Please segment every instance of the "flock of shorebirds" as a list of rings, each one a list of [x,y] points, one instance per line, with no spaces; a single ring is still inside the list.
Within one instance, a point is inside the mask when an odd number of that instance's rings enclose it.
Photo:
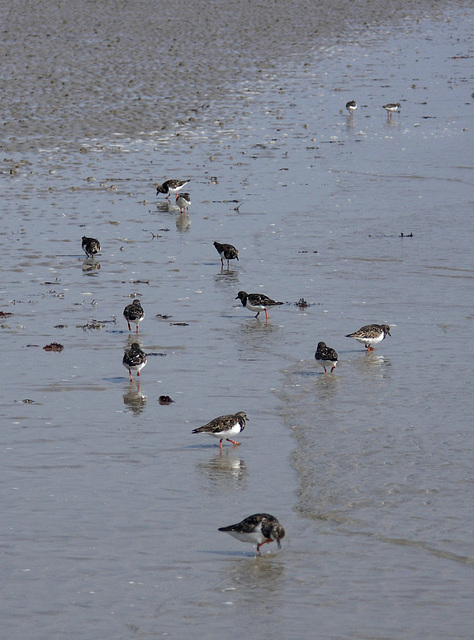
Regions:
[[[162,194],[166,194],[166,199],[169,199],[171,194],[175,194],[176,204],[182,213],[186,213],[191,205],[191,201],[189,193],[180,193],[183,188],[188,184],[189,180],[176,180],[172,179],[166,181],[161,184],[157,185],[156,195]]]
[[[382,106],[387,111],[387,115],[390,119],[393,113],[400,111],[401,107],[401,103],[388,103]],[[351,100],[346,103],[346,108],[350,115],[352,115],[354,111],[358,108],[357,102],[355,100]]]
[[[229,534],[241,541],[256,545],[257,555],[261,556],[260,547],[275,540],[279,549],[286,532],[275,516],[265,513],[258,513],[249,516],[240,522],[217,529]],[[219,447],[221,453],[224,440],[230,442],[235,447],[241,444],[232,438],[244,431],[247,418],[245,411],[234,414],[219,416],[208,423],[192,431],[193,434],[207,434],[219,440]],[[356,340],[364,345],[367,353],[374,351],[374,346],[390,335],[390,327],[385,324],[369,324],[346,336]],[[240,290],[235,299],[239,299],[243,306],[255,314],[256,319],[261,312],[265,312],[265,322],[269,320],[268,309],[285,303],[276,301],[261,293],[249,293]],[[189,193],[179,193],[189,181],[185,180],[168,180],[157,186],[157,194],[166,194],[167,199],[174,193],[180,212],[186,212],[191,203]],[[128,370],[130,382],[133,382],[132,371],[136,371],[137,379],[147,362],[147,357],[137,342],[133,342],[130,347],[125,349],[123,360],[124,367]],[[324,370],[324,374],[332,374],[338,364],[338,353],[322,341],[317,344],[315,360]],[[123,313],[129,331],[132,331],[132,324],[136,325],[136,334],[138,335],[140,322],[144,319],[145,313],[140,301],[136,298],[132,303],[125,306]],[[230,260],[239,260],[239,251],[232,245],[215,241],[214,245],[220,257],[222,269],[226,260],[228,269]],[[92,259],[100,250],[100,243],[97,239],[83,236],[82,247],[87,257]],[[390,113],[399,109],[399,104],[389,104],[384,107]],[[346,106],[350,113],[358,107],[355,101],[349,101]]]

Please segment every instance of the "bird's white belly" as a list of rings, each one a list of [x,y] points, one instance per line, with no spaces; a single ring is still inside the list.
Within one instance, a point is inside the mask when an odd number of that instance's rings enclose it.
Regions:
[[[236,422],[231,428],[224,431],[216,432],[212,433],[213,436],[219,439],[226,438],[232,436],[238,435],[241,431],[241,428],[239,422]]]
[[[265,306],[263,305],[254,305],[252,304],[247,300],[246,306],[249,310],[257,312],[263,311],[265,308]]]
[[[367,338],[357,337],[356,340],[365,345],[369,345],[372,346],[378,343],[383,339],[384,335],[383,332],[380,336],[372,338]]]
[[[229,531],[228,532],[230,535],[239,540],[246,543],[256,544],[260,544],[265,539],[260,531],[251,532],[245,533],[247,532]]]

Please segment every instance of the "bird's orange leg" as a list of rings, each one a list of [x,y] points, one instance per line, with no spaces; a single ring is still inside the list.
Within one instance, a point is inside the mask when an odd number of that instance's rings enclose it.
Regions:
[[[230,439],[228,438],[226,438],[226,440],[232,443],[236,446],[240,446],[241,443],[238,442]]]
[[[272,541],[272,539],[267,539],[258,545],[257,546],[257,555],[259,556],[263,555],[260,552],[260,547],[267,543],[271,543]]]

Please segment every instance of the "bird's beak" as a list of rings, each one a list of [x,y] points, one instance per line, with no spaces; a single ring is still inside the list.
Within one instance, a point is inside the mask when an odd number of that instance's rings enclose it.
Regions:
[[[281,544],[280,539],[278,539],[276,540],[278,549],[281,549]]]

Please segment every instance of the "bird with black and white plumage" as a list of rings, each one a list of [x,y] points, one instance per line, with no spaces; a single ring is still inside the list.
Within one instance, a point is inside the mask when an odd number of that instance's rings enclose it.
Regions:
[[[390,326],[384,324],[380,325],[376,324],[370,324],[362,327],[357,331],[345,336],[348,337],[353,338],[364,345],[368,353],[373,350],[375,345],[382,341],[387,335],[391,337]]]
[[[171,194],[176,194],[188,184],[190,180],[183,180],[171,179],[167,180],[161,184],[157,185],[156,195],[163,194],[167,194],[166,196],[167,200]]]
[[[239,252],[233,245],[225,243],[221,243],[214,241],[214,245],[221,258],[221,262],[222,268],[224,265],[224,260],[227,260],[227,268],[229,268],[229,261],[233,259],[239,260]]]
[[[386,103],[388,104],[383,105],[383,107],[387,112],[388,117],[391,118],[393,113],[396,112],[400,111],[401,107],[401,103]]]
[[[137,342],[131,344],[131,346],[125,350],[122,363],[124,367],[128,369],[129,372],[130,382],[133,382],[132,371],[133,370],[137,372],[137,377],[140,376],[140,371],[146,366],[147,362],[147,356],[142,350]]]
[[[358,106],[356,101],[355,100],[351,100],[346,103],[346,109],[349,113],[351,116],[355,110],[356,110]]]
[[[239,413],[220,416],[212,420],[207,424],[193,430],[192,434],[204,433],[219,439],[219,447],[222,451],[223,441],[224,439],[239,447],[240,443],[231,439],[230,436],[236,436],[244,430],[247,418],[246,413],[244,412],[237,412]]]
[[[97,239],[90,237],[82,236],[82,247],[87,257],[92,257],[100,251],[100,243]]]
[[[129,331],[131,331],[131,323],[136,324],[136,333],[139,334],[139,323],[145,318],[145,313],[139,299],[135,299],[132,303],[127,305],[124,309],[123,314],[127,322]]]
[[[260,548],[265,544],[271,543],[272,541],[276,541],[278,549],[281,549],[281,541],[285,536],[285,530],[274,515],[266,513],[258,513],[249,516],[240,522],[235,524],[219,528],[218,531],[225,532],[242,542],[253,544],[257,546],[257,555],[261,556]]]
[[[253,312],[257,312],[255,317],[258,317],[261,311],[265,312],[267,322],[269,318],[267,309],[274,306],[282,305],[285,303],[276,301],[263,294],[255,293],[247,293],[244,291],[239,291],[235,299],[240,299],[243,306]]]
[[[329,373],[333,372],[337,365],[338,359],[338,355],[336,351],[332,348],[328,347],[324,342],[320,341],[317,346],[317,349],[315,353],[315,358],[317,363],[321,365],[324,369],[324,374],[328,373],[327,369],[330,369]]]
[[[181,213],[186,213],[189,208],[191,205],[191,201],[190,194],[188,193],[181,193],[176,195],[176,203],[179,208]]]

